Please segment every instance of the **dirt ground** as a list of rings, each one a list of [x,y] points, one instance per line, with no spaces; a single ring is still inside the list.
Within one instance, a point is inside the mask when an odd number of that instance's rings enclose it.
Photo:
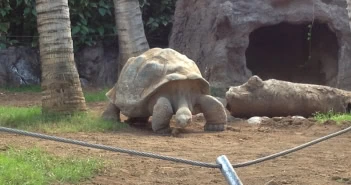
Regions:
[[[60,136],[95,143],[118,147],[195,160],[214,163],[217,157],[225,154],[233,164],[258,158],[296,146],[347,127],[347,125],[339,126],[332,124],[317,124],[307,121],[302,122],[286,119],[282,121],[265,123],[261,125],[249,125],[244,122],[229,122],[226,131],[217,133],[203,132],[202,127],[204,120],[197,120],[177,137],[155,135],[149,128],[128,127],[117,132],[103,133],[76,133],[56,134]],[[224,178],[218,169],[213,169],[193,166],[154,159],[140,157],[60,143],[39,139],[4,133],[0,133],[0,150],[6,150],[6,146],[31,147],[37,146],[59,156],[67,156],[96,157],[103,159],[107,166],[96,177],[80,184],[123,185],[151,185],[155,184],[180,185],[191,185],[200,184],[205,185],[214,184],[223,185],[227,184]],[[289,155],[251,166],[235,169],[244,185],[284,185],[288,184],[299,185],[336,185],[351,184],[351,132]],[[8,93],[0,91],[0,105],[17,106],[25,106],[40,105],[40,94],[30,93]],[[90,103],[89,109],[98,114],[104,109],[106,102]]]

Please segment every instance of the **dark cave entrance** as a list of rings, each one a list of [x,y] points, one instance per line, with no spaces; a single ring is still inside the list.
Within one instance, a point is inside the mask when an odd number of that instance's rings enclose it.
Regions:
[[[252,32],[249,37],[249,45],[246,51],[246,66],[252,71],[253,75],[257,75],[265,80],[270,79],[275,79],[301,83],[305,83],[335,86],[338,67],[338,44],[336,34],[329,29],[328,25],[315,22],[312,27],[311,32],[308,23],[304,24],[299,24],[281,23],[276,25],[263,27],[257,29]],[[311,39],[308,41],[308,33],[311,33]]]

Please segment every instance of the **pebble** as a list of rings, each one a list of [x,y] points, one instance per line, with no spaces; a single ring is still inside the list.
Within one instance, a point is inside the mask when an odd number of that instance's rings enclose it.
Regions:
[[[272,120],[277,121],[279,121],[283,119],[283,117],[273,117]]]
[[[263,123],[261,122],[263,121],[271,118],[265,117],[261,117],[255,116],[250,118],[247,120],[248,123],[254,125]]]
[[[301,116],[292,116],[292,119],[307,119],[305,117]]]

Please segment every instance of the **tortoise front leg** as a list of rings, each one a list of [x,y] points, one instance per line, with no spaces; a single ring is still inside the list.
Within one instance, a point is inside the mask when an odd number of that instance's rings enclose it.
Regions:
[[[206,125],[205,123],[204,130],[207,131],[224,131],[224,126],[227,122],[227,117],[225,109],[222,103],[215,98],[209,95],[202,95],[197,99],[196,104],[198,105],[206,120]]]
[[[171,132],[170,125],[170,119],[171,119],[173,114],[173,110],[170,102],[167,98],[161,97],[160,96],[157,101],[153,108],[152,121],[152,128],[156,133],[163,134],[167,134]]]
[[[107,107],[102,114],[102,118],[105,120],[106,120],[120,121],[120,109],[114,104],[110,102]]]

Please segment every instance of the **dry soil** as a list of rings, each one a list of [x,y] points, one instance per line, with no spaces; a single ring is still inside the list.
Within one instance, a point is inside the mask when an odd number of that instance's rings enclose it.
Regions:
[[[308,121],[298,122],[287,118],[277,122],[270,122],[259,125],[249,125],[244,122],[228,123],[227,131],[215,133],[204,132],[202,128],[204,122],[200,117],[189,127],[184,130],[176,137],[155,135],[149,128],[128,127],[117,132],[101,133],[75,133],[55,134],[59,136],[117,147],[150,152],[165,155],[207,162],[214,162],[219,155],[226,155],[233,164],[258,158],[296,146],[347,127],[347,125],[339,126],[332,124],[318,124]],[[94,178],[80,184],[123,185],[147,185],[160,184],[171,185],[175,184],[188,185],[207,185],[214,184],[223,185],[227,184],[224,178],[218,169],[213,169],[193,166],[165,161],[94,149],[6,133],[0,133],[0,150],[6,150],[7,146],[30,147],[39,147],[55,155],[66,156],[96,157],[105,160],[105,168]],[[235,169],[244,185],[283,185],[287,184],[300,185],[336,185],[351,184],[351,132],[289,155],[251,166]],[[9,93],[0,91],[0,106],[25,106],[40,105],[40,93]],[[102,112],[107,102],[89,103],[90,110],[98,115]]]

